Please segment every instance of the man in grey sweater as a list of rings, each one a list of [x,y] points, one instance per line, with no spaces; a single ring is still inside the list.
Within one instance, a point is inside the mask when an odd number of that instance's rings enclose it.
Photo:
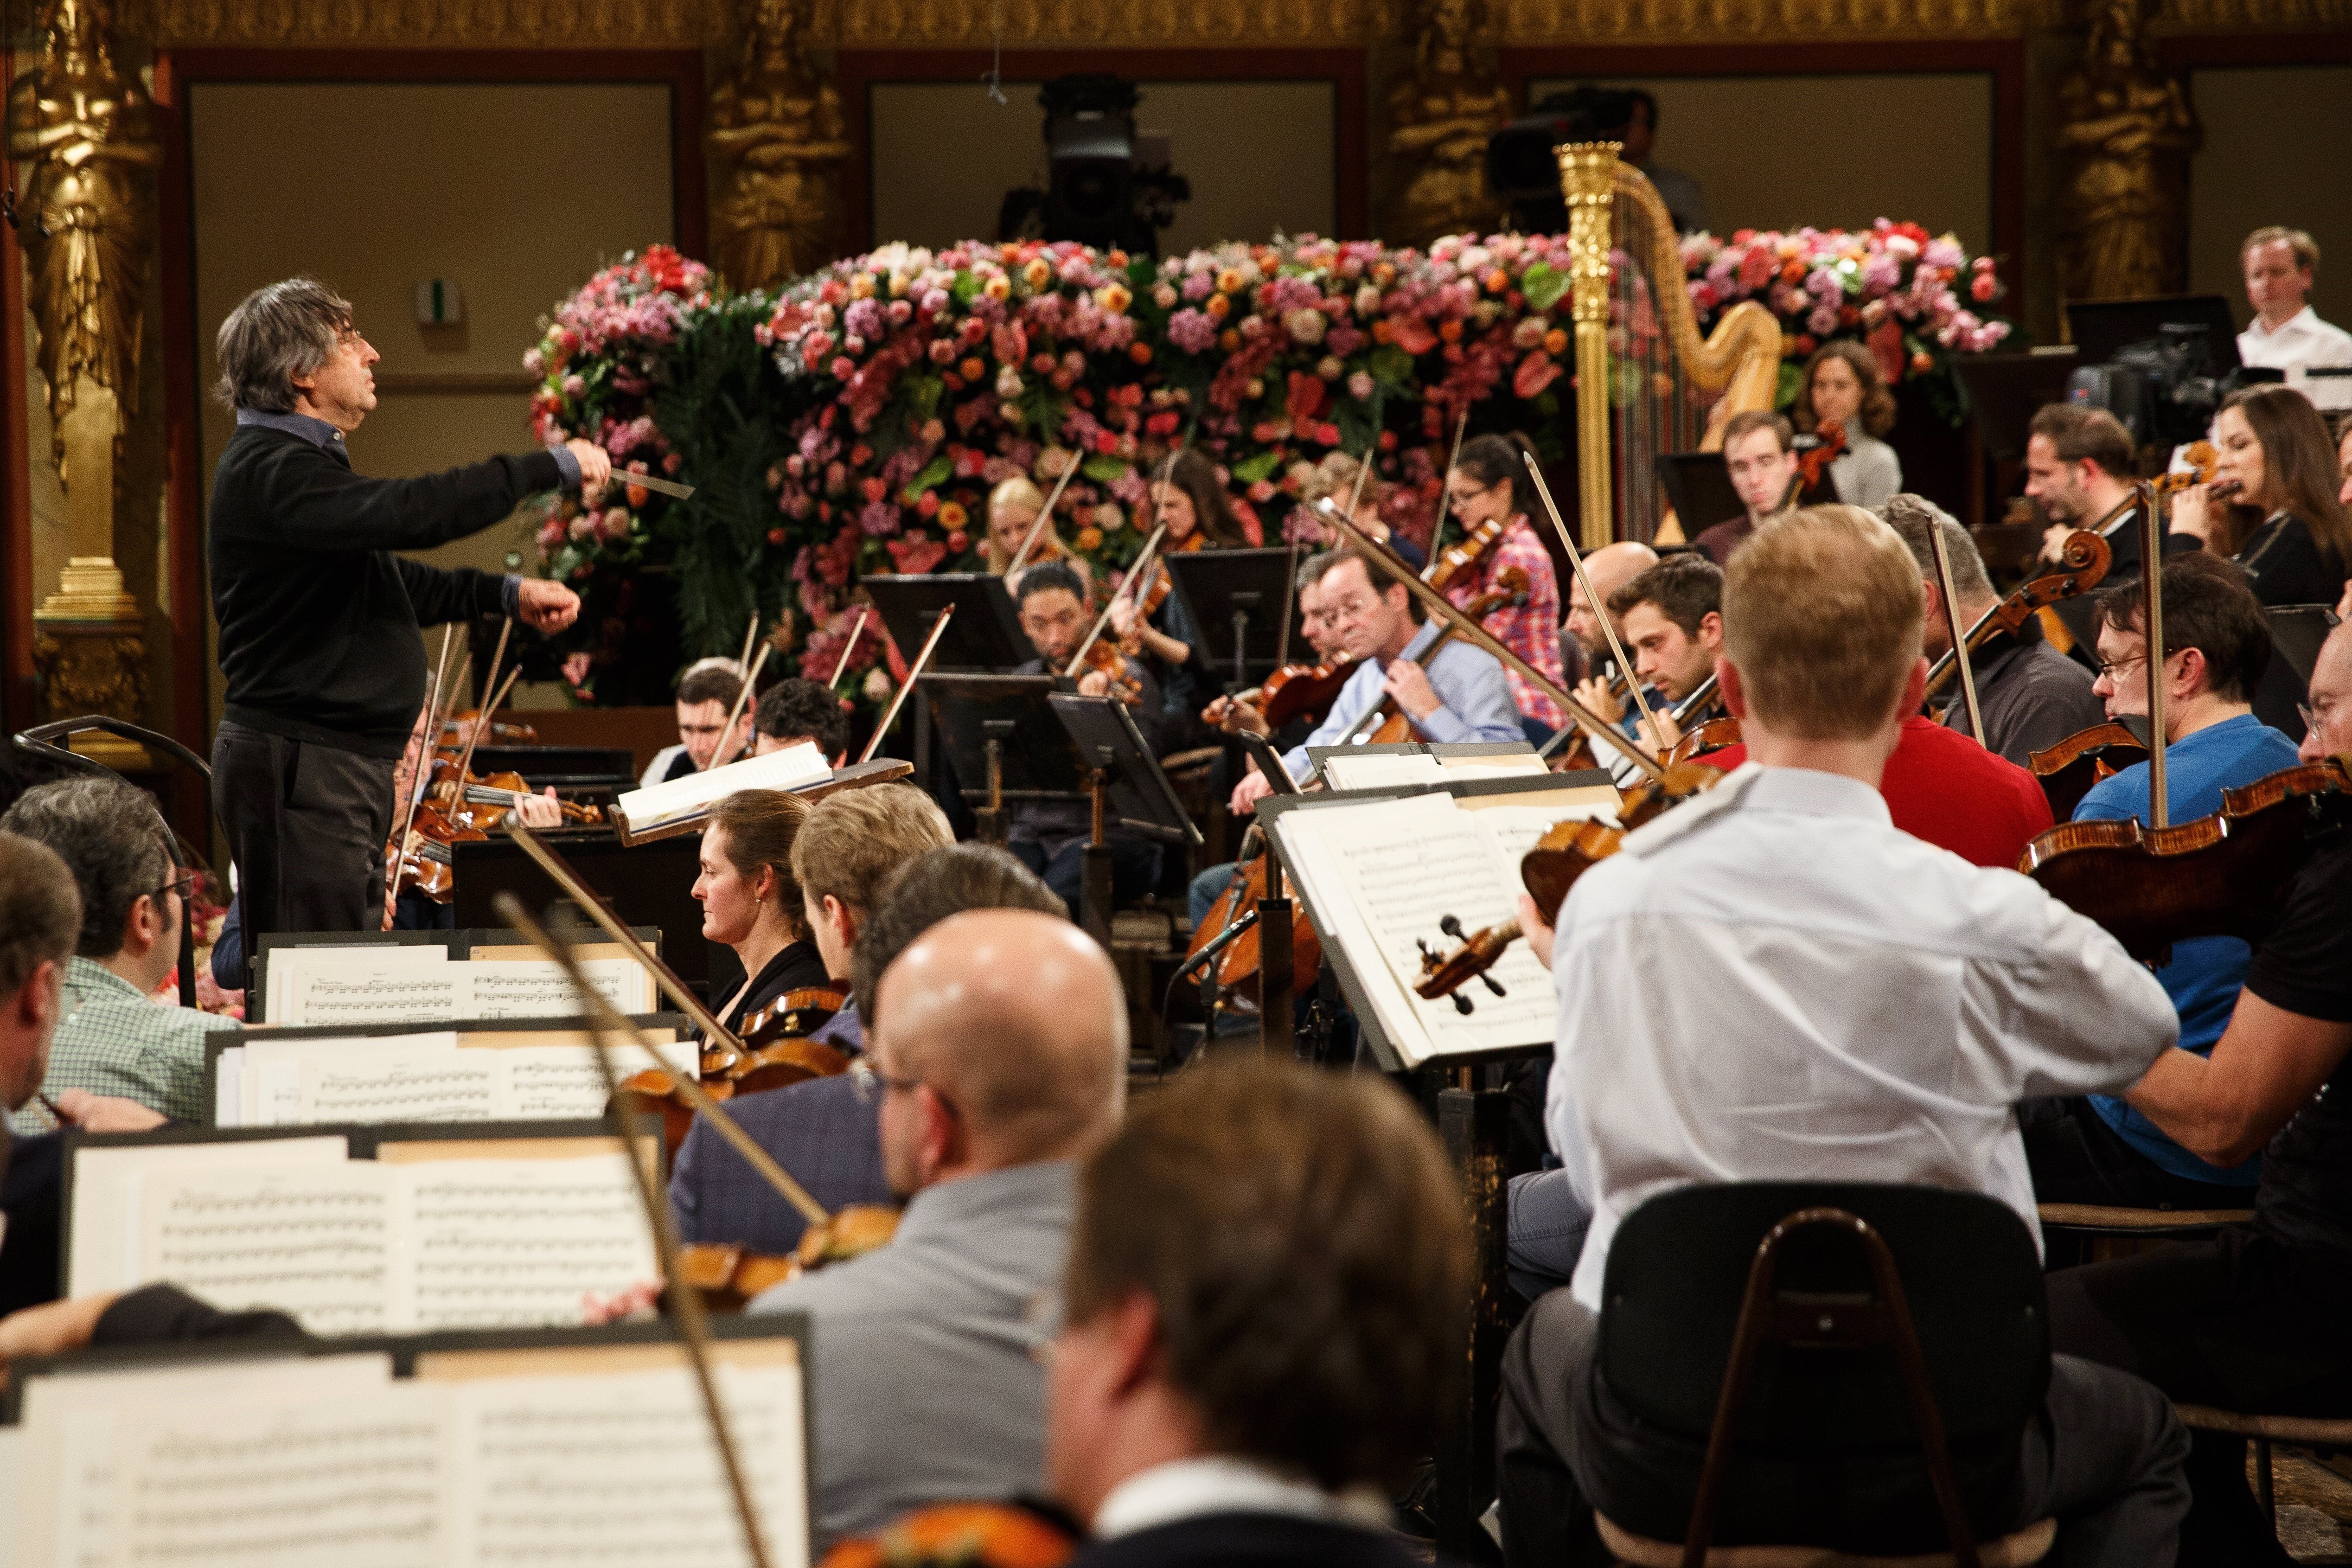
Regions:
[[[1076,1161],[1116,1131],[1123,1108],[1128,1037],[1122,989],[1107,953],[1075,925],[1030,910],[983,910],[940,922],[905,950],[880,979],[865,1056],[852,1069],[877,1103],[886,1174],[908,1203],[893,1242],[882,1249],[779,1286],[755,1300],[751,1311],[805,1310],[811,1317],[817,1553],[844,1536],[869,1533],[922,1504],[1039,1492],[1043,1483],[1044,1369],[1033,1352],[1045,1335],[1068,1249]]]

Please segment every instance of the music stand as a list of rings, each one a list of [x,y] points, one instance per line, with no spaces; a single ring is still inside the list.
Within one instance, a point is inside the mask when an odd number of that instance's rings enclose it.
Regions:
[[[1133,719],[1131,708],[1120,699],[1055,691],[1046,700],[1080,760],[1086,764],[1093,809],[1092,830],[1083,855],[1082,925],[1108,948],[1114,901],[1109,828],[1114,825],[1153,838],[1191,847],[1202,840]]]
[[[1230,666],[1235,689],[1249,686],[1253,671],[1273,672],[1282,647],[1282,621],[1286,609],[1291,620],[1291,647],[1304,647],[1295,594],[1288,585],[1295,553],[1286,548],[1188,552],[1164,556],[1193,624],[1203,637],[1211,664]]]
[[[911,659],[923,645],[940,612],[951,603],[956,610],[929,666],[934,670],[1005,670],[1034,657],[1002,578],[982,574],[942,574],[924,575],[872,575],[859,579],[902,656]]]
[[[1955,354],[1950,360],[1967,394],[1983,447],[1997,462],[2022,462],[2032,418],[2042,406],[2066,402],[2070,376],[2082,361],[2075,347],[2062,346],[2057,349],[1979,355]]]
[[[1731,481],[1721,452],[1660,454],[1654,459],[1657,474],[1682,524],[1685,537],[1694,539],[1704,529],[1744,516],[1746,509]]]
[[[1087,800],[1087,768],[1067,732],[1045,700],[1058,686],[1057,677],[1045,674],[926,674],[918,679],[958,780],[983,779],[986,787],[961,789],[965,800],[982,803],[977,811],[983,840],[1003,843],[1005,802]]]
[[[2070,338],[2078,351],[2077,365],[2093,365],[2113,361],[2120,349],[2158,338],[2168,327],[2202,328],[2207,357],[2203,373],[2219,377],[2241,367],[2235,322],[2228,299],[2219,293],[2116,300],[2070,301],[2064,306]]]

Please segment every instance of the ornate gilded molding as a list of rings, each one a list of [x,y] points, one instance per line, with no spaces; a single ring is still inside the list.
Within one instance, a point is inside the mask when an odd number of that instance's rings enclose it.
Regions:
[[[1005,46],[1024,47],[1051,45],[1214,47],[1238,46],[1339,47],[1364,45],[1392,36],[1397,6],[1389,0],[1001,0],[1001,36]],[[835,39],[841,47],[982,47],[992,42],[992,6],[954,0],[818,0],[814,19],[815,37]]]
[[[1531,47],[1587,44],[1928,37],[2016,37],[2042,22],[2041,11],[2056,9],[2050,0],[1500,0],[1501,29],[1506,47]]]
[[[139,0],[126,7],[138,31],[162,47],[699,47],[720,41],[726,32],[728,7],[719,0]]]

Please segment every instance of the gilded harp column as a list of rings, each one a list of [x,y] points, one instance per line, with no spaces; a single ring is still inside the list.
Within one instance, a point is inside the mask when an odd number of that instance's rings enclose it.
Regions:
[[[1568,213],[1576,378],[1575,400],[1580,471],[1580,535],[1586,551],[1612,543],[1615,534],[1611,468],[1609,333],[1613,192],[1621,144],[1616,142],[1570,143],[1556,148]]]

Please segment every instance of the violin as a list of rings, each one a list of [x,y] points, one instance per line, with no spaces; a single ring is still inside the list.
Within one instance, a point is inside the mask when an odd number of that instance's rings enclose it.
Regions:
[[[1244,703],[1257,708],[1269,731],[1298,719],[1318,723],[1358,668],[1343,650],[1320,665],[1287,665],[1268,677],[1261,686],[1214,700],[1202,710],[1203,722],[1228,729],[1234,708]]]
[[[734,1244],[689,1244],[679,1247],[680,1281],[699,1291],[712,1310],[738,1311],[762,1291],[814,1270],[878,1249],[892,1240],[900,1214],[893,1207],[873,1205],[852,1205],[835,1211],[824,1226],[809,1225],[791,1255],[761,1254]]]
[[[1571,818],[1556,824],[1521,858],[1521,882],[1546,921],[1556,925],[1559,910],[1577,880],[1594,865],[1618,852],[1626,835],[1657,818],[1668,809],[1711,788],[1727,775],[1706,763],[1669,763],[1664,783],[1646,781],[1623,795],[1614,824],[1597,818]],[[1463,937],[1459,921],[1448,915],[1440,929],[1462,943],[1454,952],[1442,956],[1423,944],[1423,978],[1415,985],[1416,994],[1430,1000],[1451,996],[1458,1011],[1466,1014],[1474,1010],[1469,999],[1457,994],[1460,986],[1489,971],[1513,942],[1524,934],[1516,918]]]
[[[449,904],[454,897],[454,861],[450,845],[459,841],[488,841],[488,835],[472,825],[449,820],[436,805],[425,801],[415,805],[404,844],[386,844],[386,878],[393,885],[395,896],[418,891],[437,904]]]
[[[1736,717],[1726,715],[1698,724],[1682,735],[1668,750],[1664,760],[1670,765],[1689,762],[1708,752],[1742,743],[1742,722]]]
[[[465,772],[461,784],[456,770],[457,758],[446,752],[436,752],[433,771],[432,794],[436,800],[455,808],[450,816],[462,825],[488,831],[499,827],[504,816],[520,798],[537,794],[519,773],[506,770],[485,776]],[[556,802],[564,822],[584,826],[601,825],[604,819],[601,809],[593,805],[560,799]]]
[[[1076,1552],[1079,1540],[1070,1525],[1025,1503],[938,1503],[910,1511],[874,1536],[845,1538],[835,1543],[818,1568],[1061,1568]]]
[[[1124,649],[1123,643],[1097,639],[1087,647],[1083,659],[1087,667],[1104,675],[1109,685],[1109,693],[1129,705],[1139,705],[1142,700],[1141,679],[1129,668],[1130,654]]]
[[[1150,566],[1151,575],[1150,583],[1133,595],[1136,604],[1136,625],[1150,618],[1163,606],[1173,587],[1172,575],[1161,562],[1155,561]],[[1197,527],[1182,542],[1160,553],[1186,553],[1207,548],[1207,538]],[[1131,655],[1140,648],[1139,636],[1131,630],[1120,640],[1134,643],[1126,650]]]
[[[542,742],[536,728],[526,722],[494,718],[487,733],[487,742],[492,745],[538,745]],[[473,735],[478,724],[479,710],[468,709],[446,716],[441,727],[441,747],[452,750],[463,746]]]
[[[1488,520],[1467,532],[1454,543],[1445,547],[1423,573],[1423,581],[1440,592],[1444,592],[1452,580],[1462,573],[1475,568],[1485,552],[1508,530],[1512,518],[1506,516]]]
[[[722,1100],[846,1071],[850,1058],[841,1051],[808,1038],[845,1005],[846,994],[829,987],[803,987],[785,992],[772,1003],[740,1020],[739,1047],[723,1040],[705,1039],[698,1065],[697,1081],[712,1099]],[[691,1126],[696,1110],[667,1068],[654,1068],[635,1072],[623,1080],[621,1089],[639,1110],[660,1119],[667,1151],[673,1159]]]
[[[2067,736],[2053,747],[2029,753],[2030,767],[2049,800],[2054,822],[2065,824],[2095,784],[2128,766],[2147,761],[2147,746],[2139,734],[2120,722],[2110,721]]]
[[[2230,936],[2256,943],[2274,926],[2286,902],[2288,888],[2310,855],[2352,825],[2352,778],[2342,757],[2285,769],[2224,793],[2222,808],[2215,815],[2162,828],[2147,828],[2137,819],[2066,822],[2040,834],[2028,847],[2019,867],[2061,901],[2103,926],[2135,957],[2160,963],[2174,942],[2200,937]]]
[[[1981,616],[1966,633],[1965,646],[1971,654],[1996,633],[2016,634],[2029,618],[2036,616],[2041,609],[2088,592],[2105,581],[2113,557],[2108,542],[2094,531],[2079,530],[2068,535],[2053,569],[2025,583]],[[1947,649],[1927,673],[1926,695],[1932,699],[1950,681],[1958,665],[1952,650]]]
[[[1384,697],[1380,706],[1341,740],[1341,744],[1394,744],[1410,741],[1415,727],[1392,695]],[[1494,586],[1460,609],[1463,616],[1476,622],[1506,606],[1523,604],[1529,590],[1528,577],[1517,567],[1508,567],[1500,574]],[[1457,625],[1449,621],[1413,663],[1425,670],[1430,661],[1457,632]]]
[[[1847,436],[1842,422],[1835,419],[1822,419],[1816,427],[1817,445],[1798,456],[1797,469],[1782,500],[1780,510],[1786,510],[1794,506],[1804,492],[1819,486],[1828,467],[1846,450]]]

